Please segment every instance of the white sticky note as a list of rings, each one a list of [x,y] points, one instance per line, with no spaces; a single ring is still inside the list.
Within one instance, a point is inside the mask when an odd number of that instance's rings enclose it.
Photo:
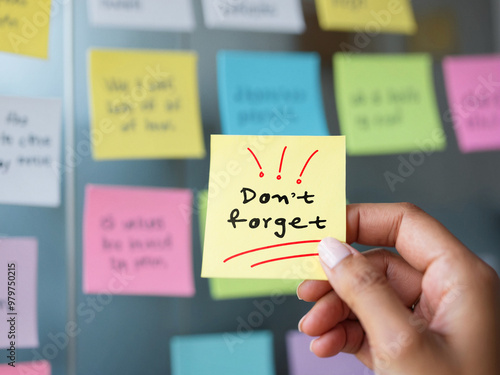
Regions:
[[[191,31],[195,29],[195,19],[191,0],[140,0],[118,1],[87,0],[89,18],[90,22],[93,26],[151,30]]]
[[[305,28],[305,24],[300,0],[202,0],[204,14],[205,24],[207,28],[221,29],[236,29],[258,31],[292,33],[299,33],[303,32]]]
[[[12,204],[55,207],[60,205],[61,138],[61,100],[57,99],[8,97],[0,96],[0,204]]]

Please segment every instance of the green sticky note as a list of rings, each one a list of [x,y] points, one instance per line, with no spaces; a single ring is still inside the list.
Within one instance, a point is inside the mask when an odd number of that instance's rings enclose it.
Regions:
[[[218,300],[241,298],[253,298],[270,296],[295,295],[297,287],[301,280],[279,279],[239,279],[213,278],[209,280],[210,293],[213,299]],[[207,208],[208,191],[204,190],[198,194],[198,198],[200,237],[202,241],[202,248],[203,246]]]
[[[427,54],[384,55],[378,54],[335,54],[333,60],[334,64],[336,97],[341,133],[346,136],[347,154],[352,155],[390,154],[410,152],[429,152],[445,150],[446,139],[443,131],[435,96],[431,57]]]

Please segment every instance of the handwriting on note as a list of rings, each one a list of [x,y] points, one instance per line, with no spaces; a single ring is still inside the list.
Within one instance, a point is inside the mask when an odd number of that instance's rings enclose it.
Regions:
[[[60,159],[61,101],[54,99],[44,99],[5,97],[0,96],[0,183],[2,187],[0,191],[0,203],[43,206],[58,206],[60,202],[60,174],[61,166]]]
[[[212,136],[212,151],[210,175],[214,176],[226,169],[226,164],[232,161],[240,166],[241,173],[235,176],[221,188],[212,178],[209,184],[207,218],[203,258],[202,277],[211,277],[296,279],[303,278],[325,278],[318,261],[316,247],[322,238],[330,235],[345,241],[345,149],[343,137],[274,136],[268,139],[265,145],[259,144],[258,137],[232,136]]]
[[[92,136],[96,140],[93,144],[93,154],[96,159],[176,158],[201,158],[205,154],[202,133],[196,74],[196,55],[188,52],[118,51],[95,50],[90,52],[90,74],[92,93]]]
[[[301,33],[305,28],[305,24],[300,1],[296,0],[202,0],[205,23],[208,28],[225,29],[239,29],[255,31]]]
[[[117,293],[122,294],[188,295],[194,294],[191,258],[190,223],[192,193],[187,190],[151,189],[139,188],[89,186],[87,189],[85,227],[85,292],[90,293],[98,293],[107,289],[109,280],[116,275],[125,274],[130,278]]]
[[[101,248],[104,253],[110,254],[109,260],[111,269],[119,272],[123,270],[135,272],[150,269],[162,268],[166,270],[169,266],[164,256],[165,252],[172,251],[173,242],[171,233],[166,232],[165,223],[163,217],[125,217],[122,221],[118,220],[114,215],[111,214],[100,217],[101,227],[103,233],[101,239]],[[141,255],[132,259],[127,259],[128,255],[125,257],[121,257],[121,253],[135,253]],[[117,231],[119,233],[123,232],[128,233],[127,237],[122,238],[116,235]]]
[[[454,123],[454,129],[457,136],[458,144],[462,152],[486,151],[500,149],[500,56],[495,54],[490,56],[473,56],[447,57],[443,63],[446,87],[450,109],[447,118],[452,119]]]
[[[352,155],[385,154],[419,151],[431,152],[445,149],[446,141],[437,106],[433,84],[432,61],[429,55],[421,54],[399,55],[371,55],[347,56],[343,54],[336,54],[334,58],[336,98],[342,135],[346,135],[347,152]]]
[[[18,0],[14,1],[2,1],[0,9],[0,36],[0,51],[46,59],[48,54],[49,33],[51,14],[51,0]]]
[[[355,31],[358,37],[367,44],[371,41],[373,37],[383,32],[392,33],[415,34],[417,27],[410,0],[316,0],[316,4],[320,26],[326,30],[336,30]],[[348,46],[359,52],[359,44],[358,47]]]
[[[209,281],[210,294],[214,300],[221,300],[239,298],[252,298],[268,296],[283,295],[295,295],[299,280],[283,279],[279,280],[273,279],[241,279],[219,278],[211,278]],[[206,222],[206,218],[208,194],[208,190],[203,190],[198,195],[199,220],[200,234],[202,244],[203,245]]]
[[[323,108],[319,76],[320,63],[318,55],[311,53],[274,53],[223,51],[218,53],[218,71],[221,118],[223,132],[227,134],[298,135],[329,135]]]
[[[159,30],[192,31],[195,27],[195,21],[192,4],[192,0],[171,0],[167,1],[147,0],[113,1],[87,0],[88,7],[89,19],[92,25],[102,27],[112,27],[132,29]]]
[[[409,86],[405,87],[368,88],[366,89],[361,88],[355,95],[350,98],[351,102],[351,106],[357,110],[354,120],[355,126],[365,131],[377,131],[378,128],[391,127],[396,128],[404,124],[403,108],[407,106],[417,106],[421,105],[421,100],[419,91],[413,87]],[[394,109],[392,111],[384,113],[378,113],[370,112],[370,108],[375,108],[379,106],[383,106]]]

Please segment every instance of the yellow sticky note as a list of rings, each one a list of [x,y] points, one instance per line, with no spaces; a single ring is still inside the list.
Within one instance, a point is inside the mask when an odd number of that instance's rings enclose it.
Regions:
[[[345,242],[346,230],[345,164],[345,138],[341,136],[251,136],[211,135],[211,157],[207,215],[203,258],[202,277],[286,279],[326,279],[318,258],[317,246],[321,239],[331,236]]]
[[[294,295],[300,282],[299,280],[281,279],[242,279],[220,278],[211,278],[209,281],[210,294],[214,300],[221,300],[239,298],[250,298],[287,295]],[[200,236],[203,242],[205,230],[208,195],[208,190],[203,190],[198,195],[198,208],[200,231]]]
[[[46,59],[48,55],[49,33],[51,14],[51,0],[25,0],[21,1],[0,1],[0,51]]]
[[[109,159],[191,158],[203,158],[205,154],[198,94],[197,71],[197,54],[189,52],[144,51],[135,50],[91,50],[89,57],[89,71],[91,94],[91,128],[94,159],[98,160]]]
[[[319,21],[321,28],[327,30],[337,30],[352,31],[364,36],[356,47],[359,49],[364,47],[367,38],[372,38],[376,35],[383,32],[393,33],[414,34],[417,28],[410,0],[316,0],[316,4]]]

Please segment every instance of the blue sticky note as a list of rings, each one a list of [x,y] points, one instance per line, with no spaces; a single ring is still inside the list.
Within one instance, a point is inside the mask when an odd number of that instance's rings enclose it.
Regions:
[[[328,129],[325,117],[321,92],[320,69],[320,56],[315,53],[254,52],[236,51],[220,51],[218,55],[218,69],[219,101],[223,133],[233,135],[329,135]]]
[[[236,375],[274,375],[273,343],[271,331],[254,331],[249,335],[235,332],[231,333],[212,334],[188,336],[176,336],[171,339],[171,351],[172,375]]]

